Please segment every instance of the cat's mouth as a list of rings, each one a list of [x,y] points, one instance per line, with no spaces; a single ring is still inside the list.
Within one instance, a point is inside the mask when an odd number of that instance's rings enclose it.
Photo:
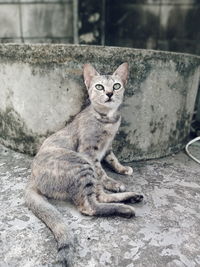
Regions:
[[[110,102],[114,102],[113,99],[109,98],[109,99],[105,101],[105,103]]]

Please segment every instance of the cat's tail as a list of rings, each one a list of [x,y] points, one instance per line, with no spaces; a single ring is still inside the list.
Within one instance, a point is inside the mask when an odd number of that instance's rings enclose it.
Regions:
[[[33,213],[45,223],[52,232],[55,237],[56,240],[58,245],[58,250],[57,263],[58,263],[62,266],[71,266],[72,262],[72,255],[73,245],[71,239],[69,236],[68,230],[63,218],[60,212],[52,205],[48,202],[47,198],[40,194],[40,193],[34,185],[30,182],[29,182],[25,192],[25,201],[29,209],[31,209]]]

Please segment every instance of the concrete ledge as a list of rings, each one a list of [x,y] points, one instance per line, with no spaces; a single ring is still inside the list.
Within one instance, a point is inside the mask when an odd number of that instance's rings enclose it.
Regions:
[[[123,118],[121,127],[114,145],[117,155],[124,161],[128,161],[160,157],[176,152],[181,149],[187,140],[199,79],[200,57],[185,54],[114,47],[83,46],[69,45],[9,45],[0,45],[0,142],[7,146],[25,153],[35,154],[45,137],[63,127],[76,114],[82,109],[86,102],[87,94],[83,84],[82,75],[82,67],[84,63],[89,62],[95,66],[100,73],[112,73],[120,63],[127,61],[130,66],[130,76],[122,109]]]

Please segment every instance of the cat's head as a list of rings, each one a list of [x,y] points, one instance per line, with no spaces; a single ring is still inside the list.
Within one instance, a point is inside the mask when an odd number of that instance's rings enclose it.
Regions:
[[[128,75],[128,63],[122,63],[112,75],[101,75],[95,70],[93,66],[89,64],[85,64],[83,71],[85,85],[86,85],[91,103],[95,108],[98,111],[103,113],[112,110],[117,110],[121,104],[123,99],[124,92],[124,88],[127,81]]]

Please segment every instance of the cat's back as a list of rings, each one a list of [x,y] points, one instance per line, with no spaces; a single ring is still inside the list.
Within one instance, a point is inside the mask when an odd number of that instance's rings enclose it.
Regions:
[[[63,157],[67,157],[68,154],[72,152],[78,152],[78,148],[80,144],[80,137],[83,132],[83,140],[85,134],[87,135],[85,130],[83,129],[87,129],[90,128],[90,124],[92,124],[91,119],[91,117],[88,112],[88,111],[87,107],[86,109],[82,111],[78,114],[75,117],[67,126],[53,134],[46,139],[44,141],[35,157],[33,161],[32,168],[36,168],[38,167],[36,166],[49,164],[49,162],[53,163],[55,161],[59,159],[57,158]]]
[[[68,130],[70,129],[66,127],[62,129],[48,137],[43,143],[40,149],[40,152],[45,150],[60,149],[67,149],[74,150],[76,146],[77,141],[76,138],[76,133],[73,129],[73,127],[71,127],[71,131]]]

